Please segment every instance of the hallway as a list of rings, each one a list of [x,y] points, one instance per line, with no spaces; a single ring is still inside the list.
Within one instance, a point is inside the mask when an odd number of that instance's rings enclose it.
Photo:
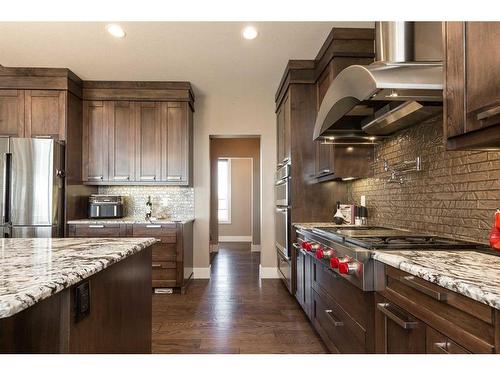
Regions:
[[[289,294],[278,279],[259,279],[260,252],[250,252],[249,244],[223,243],[212,261],[211,280],[193,280],[185,295],[153,295],[153,353],[326,353],[325,348],[298,304]]]

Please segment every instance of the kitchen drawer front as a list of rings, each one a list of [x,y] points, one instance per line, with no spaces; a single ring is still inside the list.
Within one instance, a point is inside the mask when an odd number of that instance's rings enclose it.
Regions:
[[[312,286],[317,292],[322,290],[326,292],[337,301],[341,303],[344,310],[365,328],[372,325],[373,316],[369,311],[373,311],[373,293],[369,292],[364,292],[335,273],[326,264],[319,260],[313,258],[312,271]]]
[[[493,353],[495,345],[495,335],[493,313],[492,308],[454,292],[448,290],[402,271],[386,265],[385,278],[385,289],[380,293],[386,298],[406,309],[414,315],[470,351],[480,353]]]
[[[428,326],[426,328],[426,354],[471,354],[471,352],[459,345],[449,338],[437,331]]]
[[[288,290],[292,293],[291,278],[291,262],[283,256],[280,250],[276,248],[277,256],[277,262],[279,274],[280,277],[285,284]]]
[[[176,241],[176,232],[177,234],[176,224],[135,224],[133,227],[133,233],[134,237],[160,237],[171,238],[171,241]]]
[[[119,237],[125,235],[125,226],[117,224],[98,224],[80,225],[74,225],[74,237]]]
[[[176,276],[177,274],[175,262],[152,262],[152,280],[176,280]]]
[[[366,353],[366,331],[353,319],[331,298],[321,292],[313,291],[313,306],[312,317],[314,326],[332,352],[338,352],[343,354],[354,353]]]
[[[174,262],[178,259],[177,252],[177,244],[165,243],[158,243],[154,245],[152,252],[152,256],[153,262],[158,261]]]

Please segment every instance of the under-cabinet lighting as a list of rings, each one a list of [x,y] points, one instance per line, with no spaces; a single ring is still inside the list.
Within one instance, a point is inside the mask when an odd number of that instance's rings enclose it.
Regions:
[[[116,24],[111,24],[106,27],[108,33],[117,38],[121,38],[125,37],[126,34],[122,27]]]
[[[354,148],[350,146],[351,147],[347,147],[346,151],[347,149],[347,152],[351,152],[355,149]]]

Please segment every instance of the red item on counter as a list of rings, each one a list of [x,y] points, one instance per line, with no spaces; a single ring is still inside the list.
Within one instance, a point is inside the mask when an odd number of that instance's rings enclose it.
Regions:
[[[497,211],[495,214],[495,219],[493,227],[489,237],[490,245],[493,249],[500,251],[500,209],[497,209]]]

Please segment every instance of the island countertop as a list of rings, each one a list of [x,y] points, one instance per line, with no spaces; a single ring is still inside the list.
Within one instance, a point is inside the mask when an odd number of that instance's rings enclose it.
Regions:
[[[56,238],[51,239],[41,238],[32,239],[24,238],[0,239],[0,318],[7,318],[49,297],[130,256],[139,252],[155,243],[157,239],[149,238]]]
[[[452,250],[446,251],[428,251],[409,250],[405,251],[373,251],[373,259],[443,287],[500,310],[500,256],[473,251]]]
[[[84,225],[116,224],[139,224],[143,225],[166,224],[173,224],[178,223],[185,224],[195,220],[194,218],[188,217],[180,217],[176,218],[160,219],[148,220],[144,218],[126,217],[122,218],[98,219],[81,219],[71,220],[67,222],[67,224]]]

